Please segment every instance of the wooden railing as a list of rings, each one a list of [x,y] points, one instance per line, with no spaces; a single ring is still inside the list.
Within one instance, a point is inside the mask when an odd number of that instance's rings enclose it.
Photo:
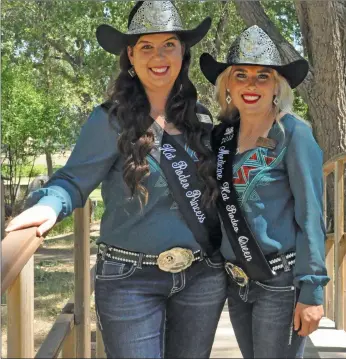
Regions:
[[[89,200],[83,209],[75,209],[75,248],[74,253],[75,293],[62,310],[35,356],[34,351],[34,268],[33,255],[44,239],[36,237],[36,227],[10,233],[2,242],[2,294],[7,292],[8,342],[7,358],[57,358],[61,352],[61,358],[91,358],[90,321],[90,296],[94,290],[94,268],[90,269],[89,224]],[[329,275],[331,279],[325,290],[325,312],[327,317],[335,321],[337,329],[346,329],[346,243],[346,235],[344,231],[344,174],[346,159],[346,152],[329,160],[324,166],[324,185],[325,219],[327,215],[326,195],[327,177],[334,172],[335,191],[334,200],[334,233],[328,234],[326,245],[326,263]],[[96,337],[96,358],[105,358],[104,348],[101,335],[97,328]]]
[[[94,290],[94,266],[90,271],[89,208],[89,200],[83,209],[75,209],[74,248],[74,261],[75,289],[74,298],[71,298],[62,310],[35,356],[34,351],[34,266],[33,255],[44,239],[36,237],[36,227],[9,233],[2,242],[2,281],[1,294],[7,292],[7,313],[8,323],[7,327],[8,337],[7,358],[57,358],[60,353],[62,358],[91,358],[90,297]],[[105,358],[102,338],[97,328],[96,358]]]
[[[324,217],[326,223],[328,210],[327,205],[327,177],[334,172],[334,232],[327,235],[326,250],[326,263],[328,274],[331,279],[325,290],[325,315],[336,323],[336,328],[346,330],[346,242],[345,225],[344,221],[345,215],[344,209],[345,203],[345,186],[344,181],[346,158],[346,152],[332,158],[325,163],[323,167],[324,183]]]

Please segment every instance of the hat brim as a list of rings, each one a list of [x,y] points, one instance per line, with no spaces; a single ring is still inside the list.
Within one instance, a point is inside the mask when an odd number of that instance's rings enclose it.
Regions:
[[[131,40],[135,39],[142,35],[145,35],[159,33],[174,33],[178,35],[182,42],[186,44],[191,47],[195,45],[203,39],[209,30],[211,26],[211,18],[207,16],[196,28],[189,30],[173,31],[171,30],[150,32],[141,34],[131,35],[123,33],[117,30],[111,26],[104,24],[99,26],[96,31],[96,35],[98,42],[103,49],[108,52],[117,55],[119,55],[123,49],[131,43]]]
[[[286,79],[292,89],[296,88],[299,84],[303,82],[309,71],[309,66],[307,61],[303,59],[297,60],[285,65],[279,66],[270,65],[262,64],[236,63],[224,63],[216,61],[211,55],[207,53],[203,53],[200,58],[200,67],[202,72],[209,82],[215,85],[217,79],[220,74],[229,67],[233,65],[260,66],[268,67],[274,69]]]

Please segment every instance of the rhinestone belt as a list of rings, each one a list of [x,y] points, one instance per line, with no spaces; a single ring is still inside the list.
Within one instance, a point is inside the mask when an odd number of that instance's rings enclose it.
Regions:
[[[200,250],[193,252],[188,249],[176,247],[157,255],[153,255],[128,251],[113,246],[99,245],[99,253],[102,253],[102,258],[113,261],[118,261],[140,265],[159,266],[160,269],[164,271],[175,273],[179,272],[189,267],[194,262],[203,260],[204,258]]]
[[[286,272],[291,270],[294,264],[295,264],[296,252],[294,251],[290,251],[280,255],[274,254],[276,255],[267,255],[266,258],[270,266],[273,271],[280,271],[282,270]]]
[[[291,271],[293,266],[295,263],[296,252],[291,251],[280,255],[275,254],[273,255],[267,255],[266,258],[271,269],[276,272],[281,271],[287,272]],[[250,279],[242,268],[226,260],[225,265],[225,269],[229,276],[241,287],[246,286]]]

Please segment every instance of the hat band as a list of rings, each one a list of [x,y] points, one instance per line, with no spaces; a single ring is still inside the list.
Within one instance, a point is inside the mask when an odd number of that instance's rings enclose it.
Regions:
[[[151,24],[147,26],[144,25],[135,29],[127,31],[127,34],[130,35],[143,34],[147,34],[159,32],[174,32],[181,31],[185,30],[180,26],[172,25],[168,25],[162,26],[161,24],[159,25]]]
[[[256,65],[275,66],[282,66],[282,63],[278,61],[276,62],[274,62],[267,58],[256,58],[244,57],[240,57],[236,59],[228,59],[228,63],[236,65],[237,64],[245,64]]]

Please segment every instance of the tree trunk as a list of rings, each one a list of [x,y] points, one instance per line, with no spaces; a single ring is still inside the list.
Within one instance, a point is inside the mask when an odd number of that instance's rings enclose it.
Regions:
[[[297,88],[298,92],[308,105],[309,109],[309,119],[312,124],[315,136],[324,153],[324,161],[338,154],[346,151],[346,37],[345,33],[346,23],[346,4],[343,0],[325,1],[307,1],[295,0],[295,7],[302,34],[305,53],[308,57],[310,68],[309,74],[303,83]],[[248,26],[256,24],[265,30],[277,45],[284,62],[296,59],[298,54],[294,47],[286,41],[265,13],[259,1],[250,1],[234,0],[238,12]],[[333,225],[332,221],[333,215],[333,184],[327,187],[328,229],[332,231]]]
[[[53,174],[53,164],[52,157],[51,153],[47,150],[45,152],[46,158],[47,170],[47,174],[50,178]]]
[[[346,150],[346,40],[345,36],[346,16],[346,3],[342,1],[318,1],[312,3],[300,0],[295,2],[296,11],[301,29],[305,51],[314,70],[308,101],[309,111],[316,139],[323,149],[326,160]],[[328,211],[327,230],[333,233],[334,223],[334,185],[333,181],[328,181],[327,192],[327,207]]]
[[[340,1],[316,1],[312,2],[302,1],[296,1],[297,13],[303,35],[306,52],[309,57],[310,71],[305,81],[299,86],[297,90],[309,107],[310,116],[316,138],[324,152],[326,160],[339,153],[346,151],[346,41],[345,36],[346,14],[346,3]],[[294,60],[299,55],[292,45],[287,42],[265,13],[259,1],[249,1],[235,0],[236,7],[239,14],[248,26],[256,24],[265,30],[277,45],[284,62]]]
[[[346,16],[346,3],[342,1],[319,1],[309,2],[296,1],[296,10],[302,31],[306,52],[309,56],[309,62],[313,65],[314,75],[308,92],[309,96],[307,101],[316,138],[323,148],[326,160],[339,153],[346,151],[346,40],[345,36]]]
[[[226,1],[222,1],[222,5],[221,6],[222,8],[220,18],[218,22],[215,35],[214,46],[211,52],[210,53],[212,56],[216,58],[220,51],[221,45],[222,36],[226,25],[228,20],[228,12],[229,14],[228,7],[228,2]]]

